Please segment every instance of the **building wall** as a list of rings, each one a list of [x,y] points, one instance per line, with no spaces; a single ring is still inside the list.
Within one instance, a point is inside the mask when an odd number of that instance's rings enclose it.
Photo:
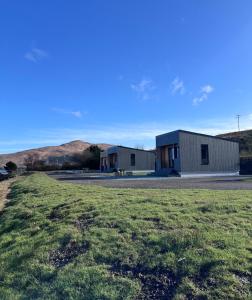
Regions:
[[[120,169],[124,169],[129,171],[140,170],[155,170],[155,154],[152,152],[140,150],[121,147],[118,147],[118,166]],[[135,166],[131,166],[131,154],[135,154]]]
[[[176,131],[172,132],[164,134],[157,136],[156,137],[156,147],[167,146],[165,145],[174,144],[178,144],[179,142],[179,131]]]
[[[117,159],[116,168],[119,169],[123,169],[128,171],[145,170],[155,170],[155,155],[153,152],[135,149],[128,148],[124,147],[116,146],[114,147],[108,148],[107,151],[103,151],[101,154],[101,162],[104,157],[107,161],[107,165],[109,168],[109,161],[108,156],[111,154],[116,153],[117,155]],[[131,154],[135,154],[135,166],[131,166]]]
[[[203,136],[196,134],[192,134],[184,132],[179,132],[180,157],[181,169],[181,174],[194,173],[232,173],[239,172],[239,162],[239,144],[237,143],[223,140],[212,137]],[[201,165],[201,144],[207,144],[209,149],[209,165]]]

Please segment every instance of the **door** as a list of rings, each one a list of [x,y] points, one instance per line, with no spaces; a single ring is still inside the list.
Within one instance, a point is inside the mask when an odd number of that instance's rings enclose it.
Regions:
[[[169,168],[174,168],[174,149],[173,147],[169,147],[168,150],[169,164]]]

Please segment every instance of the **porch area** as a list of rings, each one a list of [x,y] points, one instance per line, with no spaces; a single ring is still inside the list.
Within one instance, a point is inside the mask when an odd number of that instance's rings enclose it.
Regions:
[[[165,145],[157,147],[157,155],[156,170],[157,174],[163,176],[167,176],[173,174],[179,173],[180,171],[179,149],[179,148],[178,144],[167,144],[169,145]]]

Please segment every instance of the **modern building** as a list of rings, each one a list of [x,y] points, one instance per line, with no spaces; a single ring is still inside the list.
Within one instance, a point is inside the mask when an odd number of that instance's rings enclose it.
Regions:
[[[235,175],[239,174],[240,165],[239,150],[239,143],[218,137],[181,130],[178,130],[173,132],[163,134],[156,137],[156,171],[157,175],[166,176],[172,174],[177,174],[181,176],[200,175],[200,176],[207,175]]]
[[[109,172],[117,170],[134,171],[155,171],[155,151],[149,151],[121,146],[113,146],[101,152],[100,161],[100,169],[105,172]]]

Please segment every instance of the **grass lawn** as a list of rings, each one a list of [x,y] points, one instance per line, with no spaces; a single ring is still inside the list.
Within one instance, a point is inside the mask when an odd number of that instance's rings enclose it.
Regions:
[[[0,299],[164,299],[251,299],[252,273],[252,191],[175,190],[111,189],[95,186],[84,186],[61,183],[39,173],[15,182],[12,187],[11,200],[0,216]]]

